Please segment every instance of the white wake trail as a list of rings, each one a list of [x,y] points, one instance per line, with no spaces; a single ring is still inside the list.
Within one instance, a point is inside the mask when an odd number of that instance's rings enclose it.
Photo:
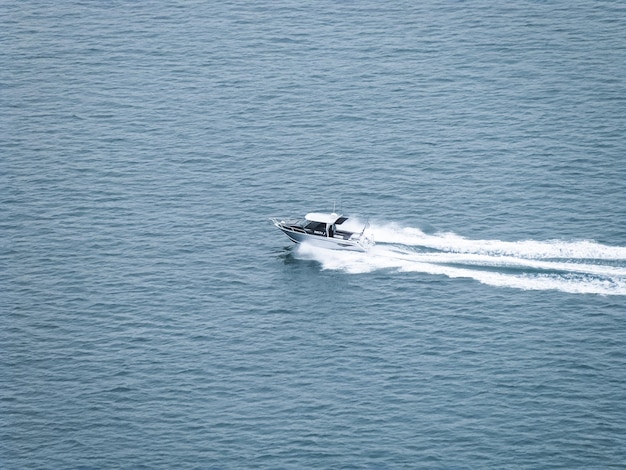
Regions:
[[[385,243],[424,247],[444,251],[462,253],[497,255],[508,255],[525,258],[538,259],[585,259],[626,261],[626,247],[620,247],[604,245],[588,240],[574,241],[552,240],[544,241],[528,240],[513,242],[498,240],[473,240],[465,238],[453,233],[441,233],[433,235],[426,234],[418,228],[406,227],[401,227],[395,224],[372,226],[371,231],[377,243]]]
[[[429,235],[418,229],[390,224],[370,227],[370,232],[378,244],[365,253],[326,250],[304,245],[298,247],[296,256],[317,261],[321,264],[323,269],[340,270],[349,273],[365,273],[381,270],[401,272],[417,272],[454,278],[470,278],[489,285],[530,290],[556,290],[572,293],[585,293],[605,295],[626,295],[626,248],[599,244],[592,241],[528,240],[516,242],[497,240],[472,240],[450,233]]]

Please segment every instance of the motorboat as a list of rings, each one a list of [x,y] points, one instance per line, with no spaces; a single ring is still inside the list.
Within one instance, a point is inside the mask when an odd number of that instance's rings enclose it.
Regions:
[[[290,219],[280,220],[276,218],[270,219],[276,227],[295,243],[301,243],[306,242],[318,247],[329,249],[359,251],[363,252],[368,250],[374,243],[373,239],[365,233],[368,223],[364,226],[362,232],[348,231],[346,222],[348,217],[335,213],[312,212],[305,215],[304,219]]]

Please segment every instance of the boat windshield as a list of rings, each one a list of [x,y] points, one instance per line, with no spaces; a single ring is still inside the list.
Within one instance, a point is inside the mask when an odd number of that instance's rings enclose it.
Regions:
[[[304,228],[310,230],[314,231],[325,232],[326,228],[326,224],[322,222],[319,222],[311,221],[306,224]]]

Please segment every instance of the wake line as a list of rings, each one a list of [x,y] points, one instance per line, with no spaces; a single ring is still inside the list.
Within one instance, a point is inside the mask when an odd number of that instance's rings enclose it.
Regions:
[[[452,233],[444,233],[433,235],[429,235],[416,228],[407,227],[403,228],[392,225],[373,227],[372,232],[377,243],[384,243],[426,248],[448,252],[480,254],[506,256],[506,255],[534,259],[556,259],[603,260],[626,261],[626,247],[620,247],[604,245],[588,240],[575,241],[551,240],[545,241],[527,240],[515,242],[510,242],[498,240],[471,240]]]
[[[386,225],[370,227],[377,244],[372,249],[365,253],[326,250],[303,245],[297,249],[297,256],[318,261],[324,269],[340,270],[349,273],[364,273],[379,270],[402,272],[417,272],[454,278],[471,278],[484,284],[528,290],[555,290],[574,293],[589,293],[605,295],[626,295],[626,247],[607,246],[591,241],[561,241],[557,240],[541,241],[529,240],[514,242],[495,240],[476,240],[466,239],[453,233],[429,235],[415,228]]]
[[[568,273],[582,273],[609,276],[626,276],[626,267],[618,267],[603,265],[571,262],[535,260],[510,256],[500,256],[443,252],[434,254],[429,252],[425,254],[405,252],[398,250],[399,258],[423,263],[453,265],[465,265],[475,267],[494,267],[524,269],[531,269],[539,271],[550,271]]]

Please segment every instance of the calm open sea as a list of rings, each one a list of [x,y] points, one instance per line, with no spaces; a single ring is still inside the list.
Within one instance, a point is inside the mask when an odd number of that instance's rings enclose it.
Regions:
[[[0,306],[0,467],[7,469],[90,468],[335,469],[626,468],[626,6],[620,1],[317,1],[240,1],[50,2],[29,0],[0,3]],[[368,253],[335,252],[294,245],[267,220],[271,216],[301,216],[310,211],[331,211],[334,205],[367,227],[378,244]]]

